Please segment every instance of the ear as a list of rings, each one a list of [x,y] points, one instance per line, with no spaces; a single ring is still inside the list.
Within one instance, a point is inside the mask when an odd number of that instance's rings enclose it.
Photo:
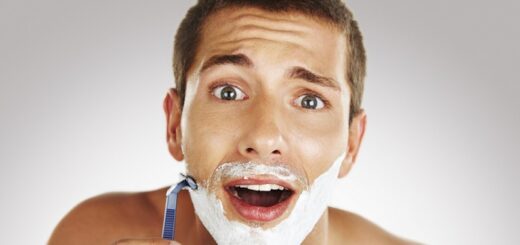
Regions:
[[[349,172],[355,161],[361,145],[365,131],[366,125],[366,114],[364,110],[361,110],[352,120],[349,131],[348,147],[346,156],[343,160],[342,165],[340,171],[338,175],[339,178],[345,177]]]
[[[170,88],[164,99],[163,105],[164,113],[165,111],[167,130],[166,135],[168,147],[170,154],[178,161],[184,160],[184,157],[181,146],[182,142],[182,134],[180,125],[181,121],[181,116],[182,112],[180,108],[180,99],[176,89]]]

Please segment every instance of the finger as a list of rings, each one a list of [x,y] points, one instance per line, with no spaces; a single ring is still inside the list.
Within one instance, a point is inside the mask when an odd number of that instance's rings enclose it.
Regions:
[[[175,241],[166,240],[158,239],[122,239],[115,242],[114,245],[181,245],[181,244]]]

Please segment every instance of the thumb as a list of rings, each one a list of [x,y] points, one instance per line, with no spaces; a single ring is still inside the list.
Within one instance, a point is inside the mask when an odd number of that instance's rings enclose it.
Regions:
[[[122,239],[115,242],[114,245],[182,245],[178,242],[170,240],[154,239]]]

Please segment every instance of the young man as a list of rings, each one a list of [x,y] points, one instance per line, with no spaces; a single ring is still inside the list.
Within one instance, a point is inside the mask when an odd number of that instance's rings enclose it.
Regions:
[[[179,196],[176,227],[176,241],[187,244],[408,244],[403,240],[390,234],[361,217],[349,212],[327,207],[327,199],[337,178],[346,176],[355,161],[365,132],[366,114],[360,107],[365,73],[365,55],[360,32],[351,14],[340,0],[199,0],[198,4],[190,10],[179,28],[175,42],[174,63],[176,89],[170,89],[163,102],[167,120],[167,139],[169,151],[176,160],[187,162],[187,171],[199,184],[199,189],[181,192]],[[155,191],[131,194],[107,194],[87,200],[72,210],[59,224],[50,240],[50,244],[107,244],[116,242],[120,244],[168,244],[160,240],[167,187]]]

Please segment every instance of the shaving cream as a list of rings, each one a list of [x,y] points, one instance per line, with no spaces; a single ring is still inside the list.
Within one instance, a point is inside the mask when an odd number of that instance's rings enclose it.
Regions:
[[[226,216],[222,203],[212,191],[208,187],[210,183],[206,183],[202,185],[196,190],[189,190],[196,214],[217,243],[221,245],[240,244],[301,244],[314,227],[328,206],[328,201],[333,190],[336,185],[341,164],[346,154],[344,151],[331,165],[328,170],[321,174],[308,189],[302,191],[295,203],[294,207],[288,217],[272,228],[265,229],[261,227],[256,227],[236,221],[229,220]],[[238,176],[247,176],[252,173],[259,174],[266,173],[281,176],[286,179],[292,179],[296,177],[292,174],[273,166],[246,163],[245,165],[241,164],[224,164],[217,168],[213,177],[226,168],[232,168],[235,166],[239,169],[229,170],[226,173],[236,174]]]
[[[306,185],[306,183],[304,179],[295,175],[286,167],[282,165],[272,166],[274,165],[267,165],[260,163],[255,163],[254,161],[250,161],[245,163],[241,162],[237,162],[225,163],[217,167],[212,176],[210,181],[219,181],[222,177],[230,178],[237,177],[241,177],[246,179],[250,177],[261,175],[270,175],[275,177],[278,179],[287,181],[292,182],[297,181],[301,184]],[[208,187],[216,183],[206,183]]]

